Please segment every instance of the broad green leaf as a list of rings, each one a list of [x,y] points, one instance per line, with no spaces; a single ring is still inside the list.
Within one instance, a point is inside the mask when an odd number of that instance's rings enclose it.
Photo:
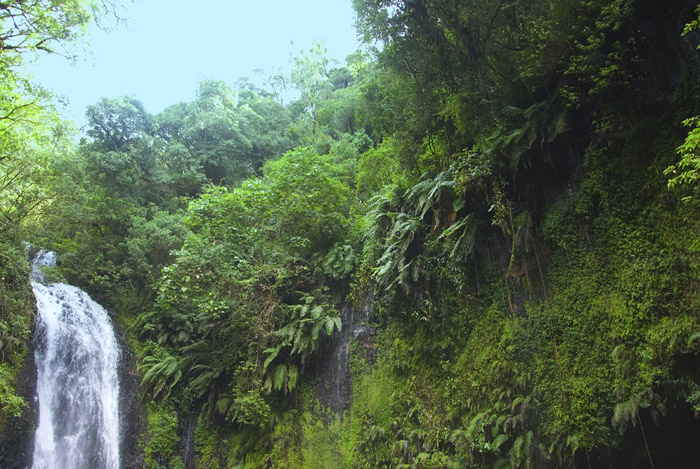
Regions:
[[[504,434],[499,434],[494,440],[492,444],[492,448],[496,450],[509,438],[508,435]]]
[[[263,353],[268,354],[270,354],[269,355],[264,362],[263,367],[263,372],[265,372],[272,361],[276,358],[280,351],[280,347],[273,347],[275,348],[270,348],[266,349]]]
[[[289,391],[293,390],[295,388],[298,381],[299,375],[299,371],[296,365],[291,365],[289,368],[287,376],[288,376],[288,378],[287,387]]]
[[[287,373],[287,364],[279,364],[275,369],[273,375],[273,382],[275,390],[281,390],[284,384]]]

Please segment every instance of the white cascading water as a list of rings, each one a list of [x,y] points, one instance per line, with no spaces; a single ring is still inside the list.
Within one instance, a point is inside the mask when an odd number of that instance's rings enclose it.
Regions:
[[[119,469],[119,415],[118,406],[119,386],[118,375],[119,349],[109,317],[105,310],[80,289],[61,283],[46,284],[41,267],[55,265],[55,253],[40,250],[33,262],[32,285],[37,301],[38,319],[35,340],[36,345],[35,356],[38,373],[37,391],[39,403],[39,424],[36,430],[32,469],[75,469],[90,468]]]

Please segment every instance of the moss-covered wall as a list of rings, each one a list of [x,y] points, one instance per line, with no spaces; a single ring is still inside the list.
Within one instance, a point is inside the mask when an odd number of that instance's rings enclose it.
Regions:
[[[10,468],[24,468],[31,464],[34,431],[37,424],[37,410],[34,400],[36,385],[36,369],[33,358],[33,349],[30,339],[35,313],[34,298],[29,281],[29,265],[24,245],[5,238],[0,244],[0,466]]]

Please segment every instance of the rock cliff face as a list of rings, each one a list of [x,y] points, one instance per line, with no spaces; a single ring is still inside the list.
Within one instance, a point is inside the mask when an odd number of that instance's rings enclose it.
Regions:
[[[316,394],[322,407],[342,415],[352,405],[352,381],[350,371],[350,346],[351,340],[355,340],[365,349],[371,348],[372,339],[375,331],[369,326],[372,296],[370,292],[365,295],[362,304],[355,306],[345,305],[341,308],[342,330],[334,337],[330,348],[320,358],[318,364],[318,375],[316,389]]]
[[[142,441],[147,429],[147,415],[145,405],[140,398],[140,379],[137,371],[136,358],[126,339],[126,334],[117,327],[115,331],[121,348],[121,357],[119,367],[120,392],[119,401],[121,445],[120,450],[122,469],[141,469],[145,465]]]
[[[18,383],[16,388],[17,394],[24,398],[28,405],[19,417],[11,417],[5,424],[4,428],[0,429],[0,467],[7,469],[23,469],[31,467],[35,432],[38,422],[38,403],[36,397],[37,372],[34,357],[34,345],[32,340],[29,345],[25,358],[18,377]]]

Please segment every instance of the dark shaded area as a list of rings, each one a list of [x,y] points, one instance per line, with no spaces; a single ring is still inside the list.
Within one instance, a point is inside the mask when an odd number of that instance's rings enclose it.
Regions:
[[[576,454],[576,467],[622,468],[629,469],[649,469],[696,468],[700,459],[700,421],[693,417],[693,412],[683,403],[663,416],[657,416],[655,420],[649,411],[643,410],[639,415],[635,426],[627,429],[621,449],[604,448],[588,454],[580,450]]]

